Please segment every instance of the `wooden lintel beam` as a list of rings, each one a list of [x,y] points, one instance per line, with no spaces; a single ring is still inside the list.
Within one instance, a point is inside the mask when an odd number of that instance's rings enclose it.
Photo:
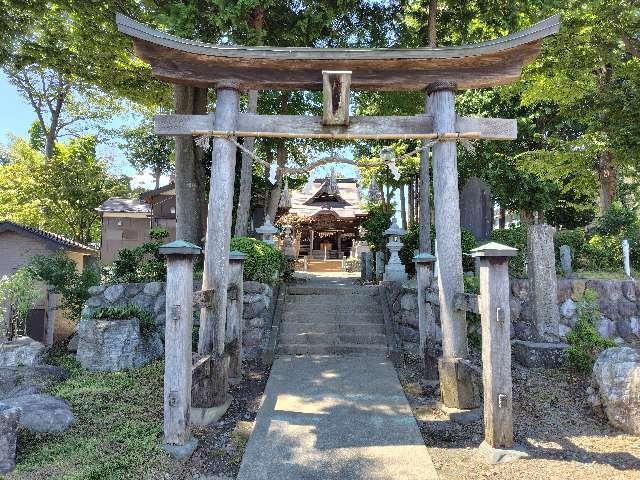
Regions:
[[[232,132],[219,132],[213,130],[214,113],[206,115],[160,115],[155,117],[155,133],[159,135],[198,135],[221,136],[229,134],[239,137],[268,137],[334,139],[339,140],[368,139],[433,139],[437,136],[433,133],[432,118],[427,115],[403,116],[361,116],[351,117],[348,126],[325,126],[321,116],[261,115],[240,113],[236,129]],[[517,123],[515,119],[458,117],[455,124],[455,130],[461,138],[493,140],[515,140],[517,136]]]

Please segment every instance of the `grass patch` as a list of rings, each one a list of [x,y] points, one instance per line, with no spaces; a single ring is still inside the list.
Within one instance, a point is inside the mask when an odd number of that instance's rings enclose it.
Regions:
[[[627,280],[630,278],[625,275],[624,270],[614,271],[599,271],[579,270],[575,272],[577,277],[581,279],[602,280]],[[637,271],[631,270],[632,279],[639,279]]]
[[[138,369],[109,373],[92,373],[83,369],[71,355],[62,355],[51,360],[70,371],[70,378],[50,389],[50,393],[69,401],[77,421],[68,431],[58,434],[35,434],[22,429],[19,433],[16,470],[13,478],[41,478],[114,480],[144,478],[152,467],[157,467],[164,457],[159,445],[162,436],[163,414],[163,361],[158,361]]]

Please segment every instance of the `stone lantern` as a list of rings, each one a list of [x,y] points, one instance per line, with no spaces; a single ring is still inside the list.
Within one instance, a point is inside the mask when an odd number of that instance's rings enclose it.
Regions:
[[[407,274],[405,268],[400,259],[398,253],[403,245],[399,238],[407,232],[398,226],[395,220],[394,220],[391,225],[383,234],[389,238],[387,246],[390,252],[390,257],[386,266],[383,278],[386,281],[392,281],[403,282],[407,280]]]
[[[280,231],[272,224],[269,215],[266,215],[263,225],[256,229],[256,233],[261,234],[262,236],[262,240],[266,243],[273,246],[275,242],[273,238],[274,235]]]

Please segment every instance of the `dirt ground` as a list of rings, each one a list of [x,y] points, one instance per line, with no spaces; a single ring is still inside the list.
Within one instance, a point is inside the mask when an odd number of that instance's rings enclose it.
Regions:
[[[193,480],[223,480],[236,478],[244,452],[257,412],[260,407],[264,391],[269,374],[269,369],[254,362],[244,364],[243,381],[239,384],[231,387],[232,403],[224,417],[213,425],[206,427],[198,427],[192,426],[192,432],[199,441],[198,447],[192,456],[183,462],[176,462],[166,461],[158,467],[154,473],[150,475],[150,479]]]
[[[625,434],[609,427],[605,419],[596,416],[587,401],[586,390],[589,380],[564,370],[527,369],[513,363],[514,401],[514,440],[528,451],[530,458],[507,464],[487,465],[476,449],[483,439],[483,420],[463,426],[450,421],[435,405],[438,398],[437,389],[422,382],[418,360],[406,355],[404,365],[397,365],[398,374],[440,478],[444,480],[498,479],[523,480],[587,479],[591,480],[640,479],[640,438]]]

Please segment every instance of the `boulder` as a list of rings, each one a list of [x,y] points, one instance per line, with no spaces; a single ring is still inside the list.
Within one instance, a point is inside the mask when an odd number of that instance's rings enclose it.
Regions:
[[[66,371],[58,367],[50,365],[37,365],[35,366],[11,367],[0,368],[0,399],[21,396],[29,394],[40,393],[56,383],[66,379],[68,375]]]
[[[635,281],[626,281],[621,283],[621,287],[623,295],[628,301],[632,302],[636,302],[636,286]]]
[[[77,358],[83,366],[90,370],[99,371],[116,371],[131,368],[137,368],[161,357],[164,351],[160,333],[157,329],[153,330],[147,335],[141,335],[138,318],[105,320],[91,319],[82,319],[78,328],[78,339]]]
[[[560,312],[561,316],[567,319],[576,316],[576,305],[574,301],[570,298],[569,298],[560,305]]]
[[[262,297],[259,301],[252,303],[244,303],[243,308],[243,318],[247,319],[255,317],[260,316],[267,307],[267,302],[264,296],[260,296]]]
[[[0,474],[10,473],[15,467],[15,457],[17,437],[16,433],[21,414],[21,410],[15,407],[11,407],[5,404],[0,403]]]
[[[123,295],[125,290],[125,286],[121,284],[109,285],[104,291],[103,295],[107,302],[113,303],[120,299]]]
[[[144,295],[145,294],[151,296],[156,296],[160,294],[160,293],[164,291],[165,285],[163,282],[153,282],[146,284],[143,288]]]
[[[243,283],[243,289],[244,293],[253,294],[261,294],[265,292],[265,286],[267,285],[258,282],[252,281],[246,281],[244,282]]]
[[[401,298],[401,306],[402,310],[417,311],[418,307],[418,302],[416,294],[408,293],[404,293]]]
[[[2,401],[10,407],[19,408],[23,411],[19,421],[20,426],[24,427],[34,432],[46,433],[53,432],[63,432],[76,421],[68,403],[63,400],[49,395],[39,394],[32,394],[23,396],[10,398]]]
[[[11,341],[0,343],[0,367],[30,366],[42,363],[46,348],[43,344],[27,336],[18,337]]]
[[[601,353],[594,364],[592,377],[593,383],[593,394],[589,396],[593,406],[602,409],[609,421],[613,426],[631,434],[640,435],[640,350],[628,347],[614,347],[605,350]]]
[[[98,285],[90,287],[89,286],[88,293],[91,296],[97,296],[102,294],[107,287],[107,285]]]

